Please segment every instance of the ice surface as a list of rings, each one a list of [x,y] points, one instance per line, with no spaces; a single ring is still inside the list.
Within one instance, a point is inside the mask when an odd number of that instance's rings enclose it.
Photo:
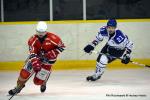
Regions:
[[[33,80],[32,82],[33,77],[27,82],[26,86],[21,92],[21,93],[11,99],[14,100],[150,100],[150,69],[146,68],[145,69],[119,70],[106,70],[104,74],[101,79],[95,82],[88,82],[85,80],[86,76],[90,75],[94,72],[91,70],[75,70],[53,71],[47,84],[47,89],[45,93],[40,93],[40,87],[33,84]],[[13,88],[16,84],[17,79],[19,72],[0,72],[0,100],[9,100],[7,99],[11,96],[7,96],[8,92],[8,90]]]

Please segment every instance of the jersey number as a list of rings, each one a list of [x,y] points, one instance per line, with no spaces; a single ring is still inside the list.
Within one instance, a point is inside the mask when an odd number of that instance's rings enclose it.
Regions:
[[[120,35],[117,37],[116,36],[115,42],[119,44],[124,41],[125,37]]]
[[[116,38],[118,39],[117,40],[119,43],[123,41],[125,39],[121,36],[120,36]]]

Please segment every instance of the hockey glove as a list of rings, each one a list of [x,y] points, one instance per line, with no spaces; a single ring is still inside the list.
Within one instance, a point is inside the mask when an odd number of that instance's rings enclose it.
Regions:
[[[38,58],[33,58],[31,61],[31,62],[34,72],[36,72],[36,73],[40,71],[41,69],[41,63]]]
[[[126,54],[122,57],[124,58],[121,60],[122,63],[127,64],[130,62],[130,54]]]
[[[56,50],[60,53],[64,51],[65,50],[64,47],[57,47],[57,49]]]
[[[84,50],[86,53],[90,53],[93,49],[94,51],[94,47],[93,46],[88,44],[85,48],[84,46]]]

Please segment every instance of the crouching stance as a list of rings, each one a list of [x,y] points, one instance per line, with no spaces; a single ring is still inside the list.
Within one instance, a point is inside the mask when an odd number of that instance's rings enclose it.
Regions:
[[[23,68],[21,69],[20,74],[18,78],[16,87],[8,92],[11,96],[12,95],[19,93],[25,86],[26,81],[34,74],[34,78],[33,81],[35,85],[40,85],[40,89],[42,93],[43,92],[46,90],[46,83],[49,78],[51,71],[52,65],[56,62],[58,55],[59,54],[63,51],[65,47],[63,43],[60,38],[56,35],[52,33],[46,31],[47,29],[47,25],[45,22],[41,21],[39,22],[38,23],[36,29],[36,34],[31,37],[28,42],[29,50],[29,56],[25,62],[25,64]]]
[[[100,53],[97,58],[96,69],[94,75],[90,76],[87,77],[87,80],[90,81],[95,81],[101,78],[101,77],[104,72],[105,68],[107,64],[112,62],[113,61],[117,58],[123,57],[122,58],[121,62],[125,64],[128,64],[130,61],[130,55],[133,43],[129,40],[127,35],[126,35],[121,31],[118,29],[116,29],[117,25],[117,23],[115,19],[110,19],[109,21],[108,19],[107,25],[101,28],[96,37],[91,43],[86,46],[85,45],[84,51],[87,53],[91,53],[98,44],[99,43],[105,38],[109,39],[108,40],[106,44],[102,49]]]

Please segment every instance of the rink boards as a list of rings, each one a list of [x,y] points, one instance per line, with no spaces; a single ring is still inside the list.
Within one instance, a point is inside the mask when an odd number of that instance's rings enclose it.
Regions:
[[[94,60],[58,60],[53,66],[53,70],[73,70],[71,69],[76,70],[80,70],[84,69],[85,70],[90,69],[94,69],[95,67],[96,61]],[[18,61],[14,62],[0,62],[0,71],[12,71],[10,70],[15,71],[20,70],[24,64],[24,62],[22,61]],[[135,65],[131,63],[127,64],[128,65],[122,64],[120,60],[117,60],[113,62],[109,64],[108,63],[107,69],[132,69],[143,68],[143,67]],[[150,59],[133,59],[133,61],[138,62],[144,64],[150,65]]]
[[[48,25],[48,31],[56,33],[61,37],[66,46],[66,50],[60,55],[57,62],[53,65],[53,69],[56,70],[66,70],[75,69],[79,70],[84,69],[94,69],[95,67],[97,55],[96,54],[90,55],[88,55],[83,52],[83,48],[94,38],[97,33],[97,32],[101,26],[106,25],[107,20],[89,20],[85,21],[77,20],[75,21],[47,21]],[[0,38],[0,46],[1,44],[0,53],[0,71],[19,70],[21,69],[24,64],[24,61],[28,55],[28,47],[26,43],[28,38],[33,34],[35,33],[35,24],[38,23],[34,21],[28,22],[0,22],[0,33],[1,31]],[[133,61],[137,61],[137,62],[145,64],[150,65],[150,58],[149,43],[148,45],[150,35],[149,31],[150,27],[150,19],[118,19],[118,26],[123,32],[127,34],[129,38],[133,41],[134,45],[131,57]],[[118,60],[108,65],[107,69],[129,69],[144,68],[139,66],[131,64],[124,65]],[[103,41],[96,49],[96,51],[100,51],[102,48],[104,44],[105,46],[106,41]]]

